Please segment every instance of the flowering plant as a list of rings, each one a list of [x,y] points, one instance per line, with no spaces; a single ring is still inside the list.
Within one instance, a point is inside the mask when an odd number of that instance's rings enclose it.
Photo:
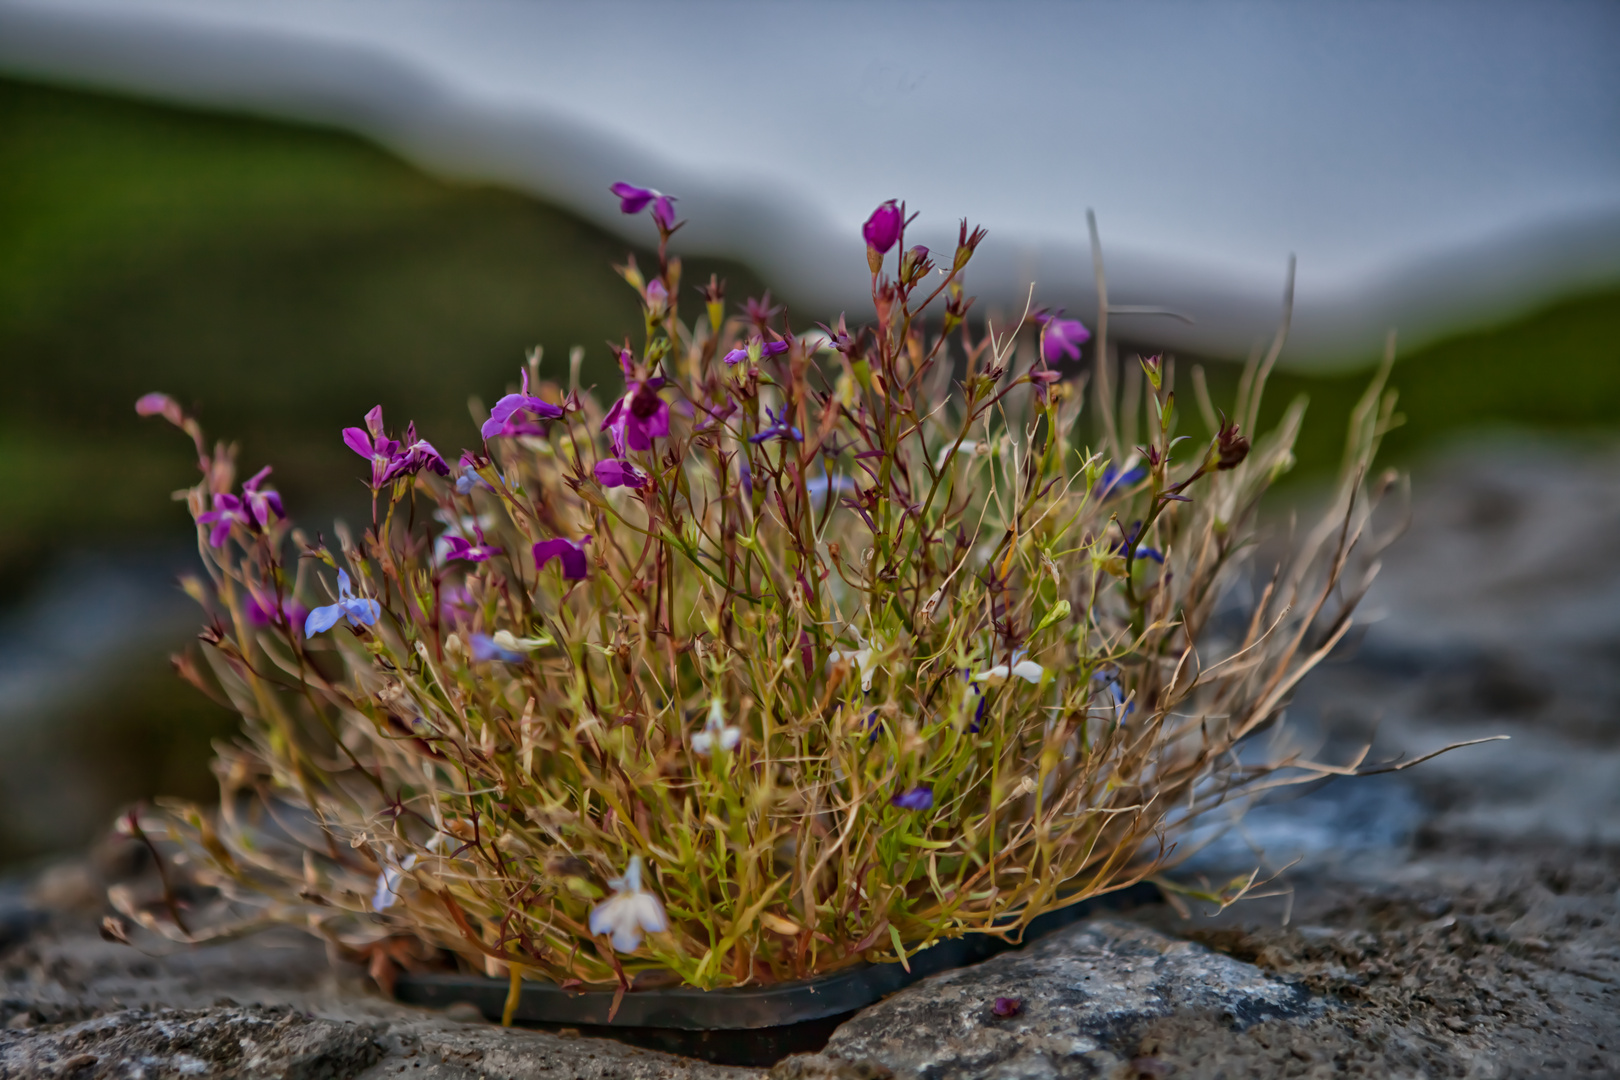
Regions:
[[[1194,371],[1202,427],[1177,407],[1173,363],[1144,357],[1146,439],[1126,446],[1100,325],[1095,381],[1063,374],[1091,333],[1059,312],[971,321],[962,277],[985,233],[964,224],[948,258],[905,243],[905,207],[886,202],[865,226],[875,322],[796,332],[768,296],[728,315],[722,282],[704,285],[699,318],[683,322],[673,198],[626,184],[613,188],[627,214],[647,211],[659,237],[657,272],[619,268],[644,303],[640,342],[615,350],[624,386],[604,399],[579,387],[579,351],[565,380],[545,378],[538,352],[454,466],[411,426],[394,439],[379,407],[342,438],[369,466],[371,523],[327,541],[293,528],[262,470],[235,495],[233,449],[207,446],[195,421],[163,394],[137,403],[193,436],[203,477],[188,495],[208,576],[187,583],[209,614],[202,667],[180,660],[182,674],[242,712],[244,740],[218,751],[218,811],[178,805],[129,827],[166,834],[195,872],[259,918],[294,922],[373,959],[374,971],[450,953],[489,971],[624,988],[669,977],[704,989],[803,978],[862,960],[893,961],[965,932],[1014,935],[1039,913],[1161,875],[1187,852],[1177,841],[1200,816],[1279,783],[1344,771],[1278,748],[1250,751],[1251,735],[1276,726],[1293,687],[1344,635],[1365,580],[1344,580],[1370,514],[1365,472],[1394,407],[1379,377],[1357,413],[1343,478],[1327,517],[1247,596],[1258,499],[1289,463],[1303,404],[1250,444],[1270,355],[1251,366],[1226,419]],[[127,899],[126,911],[151,927],[194,940],[204,932]],[[1096,449],[1081,446],[1079,418],[1089,395]],[[1210,893],[1230,900],[1246,881]]]

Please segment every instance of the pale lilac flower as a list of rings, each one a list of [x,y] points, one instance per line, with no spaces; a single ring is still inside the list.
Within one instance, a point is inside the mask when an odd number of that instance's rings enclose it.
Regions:
[[[618,952],[631,953],[639,947],[644,933],[660,933],[668,930],[668,921],[662,904],[657,896],[642,890],[642,859],[632,855],[624,877],[612,879],[608,883],[614,894],[594,907],[588,920],[592,935],[610,935],[614,947]]]
[[[901,212],[896,200],[888,200],[879,206],[871,215],[863,226],[862,233],[866,243],[880,254],[887,253],[899,239],[902,223]]]
[[[644,291],[644,301],[649,311],[655,315],[661,315],[667,310],[669,298],[668,291],[661,280],[656,278],[648,283]]]
[[[527,368],[521,371],[521,391],[501,398],[492,409],[489,417],[481,427],[481,434],[485,440],[498,437],[512,437],[520,435],[544,435],[544,429],[540,422],[560,418],[565,414],[563,409],[529,393],[529,384]]]
[[[1049,364],[1057,364],[1061,359],[1078,360],[1080,356],[1080,346],[1088,342],[1092,334],[1079,320],[1060,317],[1062,312],[1049,314],[1043,312],[1034,316],[1041,327],[1041,352],[1043,360]]]
[[[211,546],[217,548],[222,547],[229,534],[233,524],[249,525],[251,520],[248,513],[244,510],[242,501],[238,496],[228,493],[215,493],[212,497],[213,510],[198,515],[197,519],[198,523],[211,525],[209,540]]]
[[[652,439],[669,436],[669,404],[656,394],[663,384],[664,379],[655,377],[643,381],[630,383],[626,394],[616,401],[602,422],[601,429],[609,433],[617,455],[623,456],[628,450],[647,451],[652,449]]]
[[[741,732],[739,727],[724,724],[724,706],[719,698],[713,698],[711,704],[704,730],[691,736],[691,747],[694,752],[703,756],[710,756],[716,747],[727,752],[734,750],[740,742]]]
[[[375,599],[359,598],[352,595],[350,579],[346,572],[340,569],[337,576],[340,597],[334,604],[318,607],[310,611],[304,626],[304,636],[309,638],[332,628],[345,616],[353,626],[374,625],[380,616],[381,606]]]
[[[372,908],[374,912],[382,912],[398,901],[399,890],[404,874],[413,868],[417,861],[417,855],[409,854],[403,861],[396,864],[394,848],[389,844],[383,868],[376,881],[376,886],[372,900]]]
[[[852,478],[842,475],[829,476],[823,473],[806,480],[806,492],[812,502],[820,504],[825,502],[829,494],[848,494],[856,491],[856,485]]]
[[[631,463],[615,459],[604,459],[597,462],[593,469],[596,480],[605,488],[627,487],[640,490],[650,483],[650,478]]]
[[[538,542],[533,547],[533,555],[538,569],[543,569],[552,558],[559,558],[564,578],[570,580],[581,580],[586,577],[588,564],[584,545],[592,538],[588,535],[580,542],[561,537]]]
[[[184,414],[178,403],[171,396],[161,393],[156,392],[143,395],[136,403],[137,414],[144,417],[159,415],[175,426],[181,426],[184,421]]]
[[[916,811],[927,810],[933,807],[934,801],[933,793],[930,785],[920,785],[891,797],[890,803],[901,809]]]
[[[261,486],[273,469],[267,465],[242,485],[246,503],[254,519],[261,528],[267,528],[272,518],[280,518],[285,516],[279,493],[270,488],[261,490]]]
[[[469,621],[478,606],[469,590],[460,586],[450,585],[443,587],[440,596],[440,613],[443,620],[449,622]]]
[[[475,633],[468,636],[473,659],[480,662],[496,660],[506,663],[519,663],[525,659],[524,653],[514,647],[517,642],[513,641],[510,645],[492,636],[480,633]]]
[[[458,463],[461,470],[455,484],[455,490],[462,495],[470,494],[475,488],[480,487],[493,492],[493,487],[477,473],[481,461],[470,451],[464,451]]]

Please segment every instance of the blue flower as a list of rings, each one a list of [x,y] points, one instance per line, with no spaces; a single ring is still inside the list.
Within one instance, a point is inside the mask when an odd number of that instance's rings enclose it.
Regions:
[[[778,415],[770,409],[766,408],[766,414],[771,423],[749,439],[750,443],[757,444],[774,438],[784,441],[802,442],[803,436],[798,428],[787,422],[787,411],[784,406],[782,415]]]
[[[352,595],[350,578],[341,568],[338,572],[339,597],[336,603],[313,609],[306,619],[304,631],[306,639],[330,629],[346,616],[352,626],[374,625],[380,616],[380,605],[375,599],[359,598]]]
[[[933,794],[930,785],[920,785],[892,797],[891,804],[902,809],[917,811],[932,809],[934,802]]]
[[[1162,565],[1165,561],[1162,553],[1154,548],[1138,543],[1143,523],[1139,520],[1134,522],[1121,540],[1115,542],[1111,549],[1115,553],[1128,554],[1135,558],[1150,559]]]
[[[505,646],[489,635],[474,633],[469,638],[472,655],[475,661],[483,662],[498,660],[507,663],[520,663],[526,658],[523,653]]]
[[[1119,470],[1111,463],[1104,468],[1097,487],[1097,496],[1100,501],[1112,497],[1116,489],[1124,489],[1132,487],[1147,477],[1147,470],[1145,466],[1138,465],[1123,471]]]
[[[842,475],[830,476],[823,473],[808,479],[805,485],[807,493],[812,502],[820,504],[825,503],[829,493],[844,494],[854,493],[856,486],[852,478]]]

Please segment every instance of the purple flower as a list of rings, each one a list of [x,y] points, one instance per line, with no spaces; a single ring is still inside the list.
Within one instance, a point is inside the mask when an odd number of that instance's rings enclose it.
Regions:
[[[1015,997],[997,997],[992,1006],[992,1012],[999,1018],[1010,1018],[1019,1014],[1023,1008],[1023,1000]]]
[[[501,553],[502,549],[486,543],[480,529],[477,530],[477,544],[470,543],[465,537],[453,534],[442,537],[443,545],[443,558],[447,561],[453,559],[462,559],[472,562],[481,562]]]
[[[366,428],[345,428],[342,433],[344,442],[357,454],[370,460],[372,468],[372,477],[370,485],[374,491],[379,489],[394,476],[400,443],[386,437],[383,428],[382,408],[378,405],[368,412],[365,418]]]
[[[380,616],[381,606],[375,599],[359,598],[352,596],[350,579],[346,572],[340,569],[337,576],[339,592],[338,600],[333,604],[315,608],[309,612],[304,628],[304,634],[307,639],[332,628],[346,616],[352,626],[374,625]]]
[[[242,501],[238,496],[228,493],[217,493],[212,496],[213,510],[200,514],[197,519],[198,523],[212,525],[208,539],[211,546],[217,548],[222,547],[229,534],[233,524],[249,525],[251,519],[243,507]]]
[[[644,293],[644,300],[647,307],[654,315],[662,314],[668,307],[669,296],[668,291],[661,280],[655,279],[647,284]]]
[[[563,409],[529,393],[528,371],[524,369],[521,374],[521,391],[501,398],[492,409],[489,417],[481,428],[482,437],[486,440],[497,437],[511,437],[521,435],[544,435],[544,430],[539,421],[557,419],[564,415]]]
[[[472,655],[476,661],[484,662],[498,660],[507,663],[519,663],[525,659],[524,654],[518,651],[506,648],[489,636],[481,633],[474,633],[469,636]]]
[[[1091,338],[1090,331],[1078,320],[1059,317],[1062,311],[1053,314],[1039,313],[1035,317],[1042,329],[1041,336],[1041,356],[1047,364],[1057,364],[1061,359],[1078,360],[1080,356],[1080,347]]]
[[[469,620],[472,614],[477,610],[477,606],[469,590],[463,587],[451,585],[443,588],[440,595],[440,612],[442,620],[452,623]]]
[[[749,439],[752,444],[759,444],[771,439],[778,439],[784,441],[802,442],[803,436],[798,428],[789,424],[787,420],[787,410],[785,406],[780,416],[767,407],[766,414],[771,423]]]
[[[267,528],[272,517],[280,518],[285,516],[279,493],[271,489],[261,490],[260,486],[273,469],[267,465],[243,484],[243,492],[249,510],[261,529]]]
[[[783,354],[789,350],[791,344],[787,341],[764,342],[756,336],[745,345],[737,347],[725,354],[723,360],[729,367],[748,359],[751,349],[757,349],[759,357],[763,359]]]
[[[934,802],[933,794],[930,785],[921,785],[891,797],[891,804],[898,808],[916,811],[931,809]]]
[[[277,622],[284,617],[290,625],[297,626],[306,618],[308,612],[302,605],[289,598],[278,603],[272,597],[263,597],[251,589],[244,609],[249,621],[258,626],[267,626]]]
[[[440,454],[431,444],[416,435],[413,421],[408,424],[403,445],[397,453],[393,472],[393,476],[416,473],[426,468],[442,476],[449,476],[449,467]]]
[[[621,200],[621,211],[626,214],[637,214],[661,194],[654,190],[641,188],[623,181],[612,184],[609,190]]]
[[[532,547],[537,569],[543,569],[551,559],[558,558],[561,563],[563,575],[566,579],[576,581],[584,579],[587,574],[587,559],[584,545],[592,538],[588,535],[580,542],[561,537],[538,542]]]
[[[611,488],[624,486],[639,490],[647,486],[650,478],[630,463],[615,459],[605,459],[597,462],[594,468],[595,479],[605,488]]]
[[[651,215],[656,224],[665,232],[671,231],[675,225],[675,216],[673,206],[675,200],[674,196],[660,195],[654,201]]]
[[[626,394],[616,401],[602,422],[601,429],[609,433],[616,453],[621,456],[629,450],[646,451],[652,449],[652,438],[669,436],[669,406],[656,392],[663,384],[663,378],[654,378],[643,381],[631,383]]]
[[[867,245],[881,254],[887,253],[898,240],[902,225],[901,212],[896,200],[888,200],[879,206],[871,215],[863,226],[862,233]]]
[[[1132,487],[1147,477],[1147,468],[1139,465],[1123,471],[1119,470],[1111,463],[1104,468],[1098,484],[1098,498],[1102,500],[1112,497],[1117,489],[1124,489]]]

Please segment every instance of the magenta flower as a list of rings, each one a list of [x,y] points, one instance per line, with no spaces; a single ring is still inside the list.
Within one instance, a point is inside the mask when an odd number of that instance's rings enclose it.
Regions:
[[[243,484],[244,498],[251,514],[261,529],[268,527],[272,518],[280,518],[285,516],[279,493],[271,489],[260,490],[262,483],[272,470],[271,466],[266,466]]]
[[[896,200],[888,200],[879,206],[868,219],[863,227],[862,232],[868,246],[881,254],[887,253],[898,241],[902,225],[901,211]]]
[[[609,433],[617,455],[623,456],[628,450],[645,451],[652,449],[652,438],[669,436],[669,405],[656,394],[664,380],[657,377],[643,381],[632,383],[624,396],[618,399],[604,418],[601,429]]]
[[[661,194],[657,191],[638,187],[622,181],[613,184],[610,188],[611,192],[620,199],[622,212],[628,215],[638,213]]]
[[[917,811],[926,810],[932,808],[934,801],[933,795],[930,785],[920,785],[890,798],[891,804],[902,809]]]
[[[656,315],[661,314],[667,309],[669,300],[668,291],[660,279],[655,279],[647,284],[644,294],[644,300],[648,309]]]
[[[426,468],[442,476],[449,476],[449,467],[438,451],[429,442],[417,436],[413,421],[408,424],[403,445],[397,453],[393,475],[414,474]]]
[[[529,393],[528,372],[524,369],[521,376],[522,389],[519,393],[506,395],[497,402],[480,431],[484,439],[522,435],[544,435],[544,430],[539,421],[557,419],[564,415],[563,409]]]
[[[647,486],[650,478],[630,463],[615,459],[605,459],[597,462],[594,468],[594,476],[604,489],[624,486],[639,490]]]
[[[462,559],[472,562],[483,562],[502,552],[501,548],[487,544],[480,530],[478,530],[476,545],[459,535],[447,535],[443,537],[443,557],[446,561],[454,559]]]
[[[305,622],[304,635],[307,639],[332,628],[341,619],[346,617],[352,626],[374,625],[380,616],[381,606],[375,599],[359,598],[352,595],[350,579],[346,572],[340,569],[337,578],[339,589],[339,599],[333,604],[315,608],[309,614]]]
[[[215,548],[222,547],[231,530],[233,524],[250,525],[251,521],[249,514],[244,509],[242,501],[238,496],[228,493],[217,493],[212,496],[213,510],[200,514],[197,519],[198,523],[212,526],[209,536],[209,544]]]
[[[652,203],[652,218],[666,232],[673,228],[675,222],[673,206],[676,197],[666,195],[654,189],[642,188],[622,181],[612,184],[609,190],[620,199],[622,213],[636,215]]]
[[[538,542],[532,547],[537,569],[543,569],[552,558],[560,559],[563,574],[566,579],[576,581],[584,579],[587,573],[587,559],[584,545],[592,538],[588,535],[580,542],[561,537]]]
[[[382,410],[379,404],[367,413],[365,419],[366,428],[345,428],[342,433],[344,442],[355,452],[370,461],[372,469],[371,487],[374,491],[379,489],[395,475],[399,445],[397,441],[387,438],[384,432]]]
[[[1065,358],[1071,361],[1080,359],[1080,347],[1090,339],[1091,333],[1079,320],[1061,318],[1061,311],[1053,314],[1039,313],[1035,317],[1041,328],[1041,354],[1045,363],[1054,364]]]

